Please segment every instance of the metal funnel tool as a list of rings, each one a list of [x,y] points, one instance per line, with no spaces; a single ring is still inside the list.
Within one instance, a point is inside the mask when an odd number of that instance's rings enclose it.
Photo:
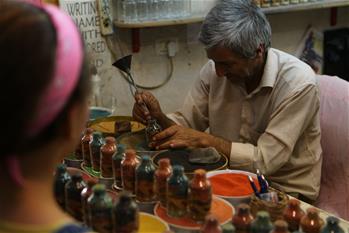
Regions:
[[[112,65],[116,67],[126,73],[130,76],[131,76],[131,71],[130,73],[131,65],[132,55],[128,55],[119,59],[115,62]]]

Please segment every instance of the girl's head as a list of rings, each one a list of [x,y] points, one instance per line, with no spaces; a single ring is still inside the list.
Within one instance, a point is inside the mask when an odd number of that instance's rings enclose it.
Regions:
[[[80,35],[71,19],[53,6],[35,6],[31,4],[9,0],[0,0],[0,64],[1,90],[0,105],[3,109],[0,117],[2,138],[0,142],[0,166],[7,166],[9,161],[14,157],[20,160],[28,155],[32,155],[50,145],[62,145],[56,149],[66,154],[74,148],[87,119],[87,101],[90,85],[87,64],[84,55]]]

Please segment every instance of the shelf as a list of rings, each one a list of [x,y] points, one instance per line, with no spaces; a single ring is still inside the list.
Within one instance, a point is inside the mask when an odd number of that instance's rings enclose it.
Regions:
[[[275,7],[263,8],[262,9],[265,14],[273,14],[300,11],[318,9],[326,8],[337,7],[349,6],[349,0],[318,0],[320,1],[313,2],[301,3]],[[188,24],[202,22],[204,18],[204,15],[200,16],[195,16],[190,18],[176,19],[161,20],[157,21],[134,22],[128,23],[124,22],[114,21],[114,26],[121,28],[140,28],[151,27],[168,26],[173,25]]]
[[[193,23],[202,22],[204,18],[203,16],[199,16],[197,17],[185,18],[173,19],[154,21],[134,22],[129,23],[114,21],[114,25],[117,27],[122,28],[137,28],[154,27],[165,26],[174,25],[189,24]]]
[[[292,4],[284,6],[272,7],[266,8],[262,8],[265,14],[269,14],[284,13],[298,11],[310,10],[326,8],[337,7],[349,6],[349,0],[320,0],[316,2],[299,3],[297,4]]]

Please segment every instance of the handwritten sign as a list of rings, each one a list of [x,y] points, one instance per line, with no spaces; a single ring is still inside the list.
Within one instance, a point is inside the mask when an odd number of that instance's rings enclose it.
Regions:
[[[60,7],[71,16],[80,30],[86,46],[87,51],[90,55],[91,61],[98,69],[106,69],[110,66],[111,62],[110,57],[110,53],[107,46],[106,40],[101,36],[100,29],[100,21],[97,9],[97,5],[95,0],[60,0]]]

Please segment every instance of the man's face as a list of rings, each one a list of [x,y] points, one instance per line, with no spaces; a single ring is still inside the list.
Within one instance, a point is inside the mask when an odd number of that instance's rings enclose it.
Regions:
[[[262,56],[261,58],[259,52],[257,52],[257,56],[254,58],[245,58],[227,48],[219,46],[217,46],[206,50],[207,56],[210,59],[214,61],[216,73],[218,77],[225,77],[229,80],[234,83],[239,82],[249,82],[256,75],[257,69],[263,61]]]

